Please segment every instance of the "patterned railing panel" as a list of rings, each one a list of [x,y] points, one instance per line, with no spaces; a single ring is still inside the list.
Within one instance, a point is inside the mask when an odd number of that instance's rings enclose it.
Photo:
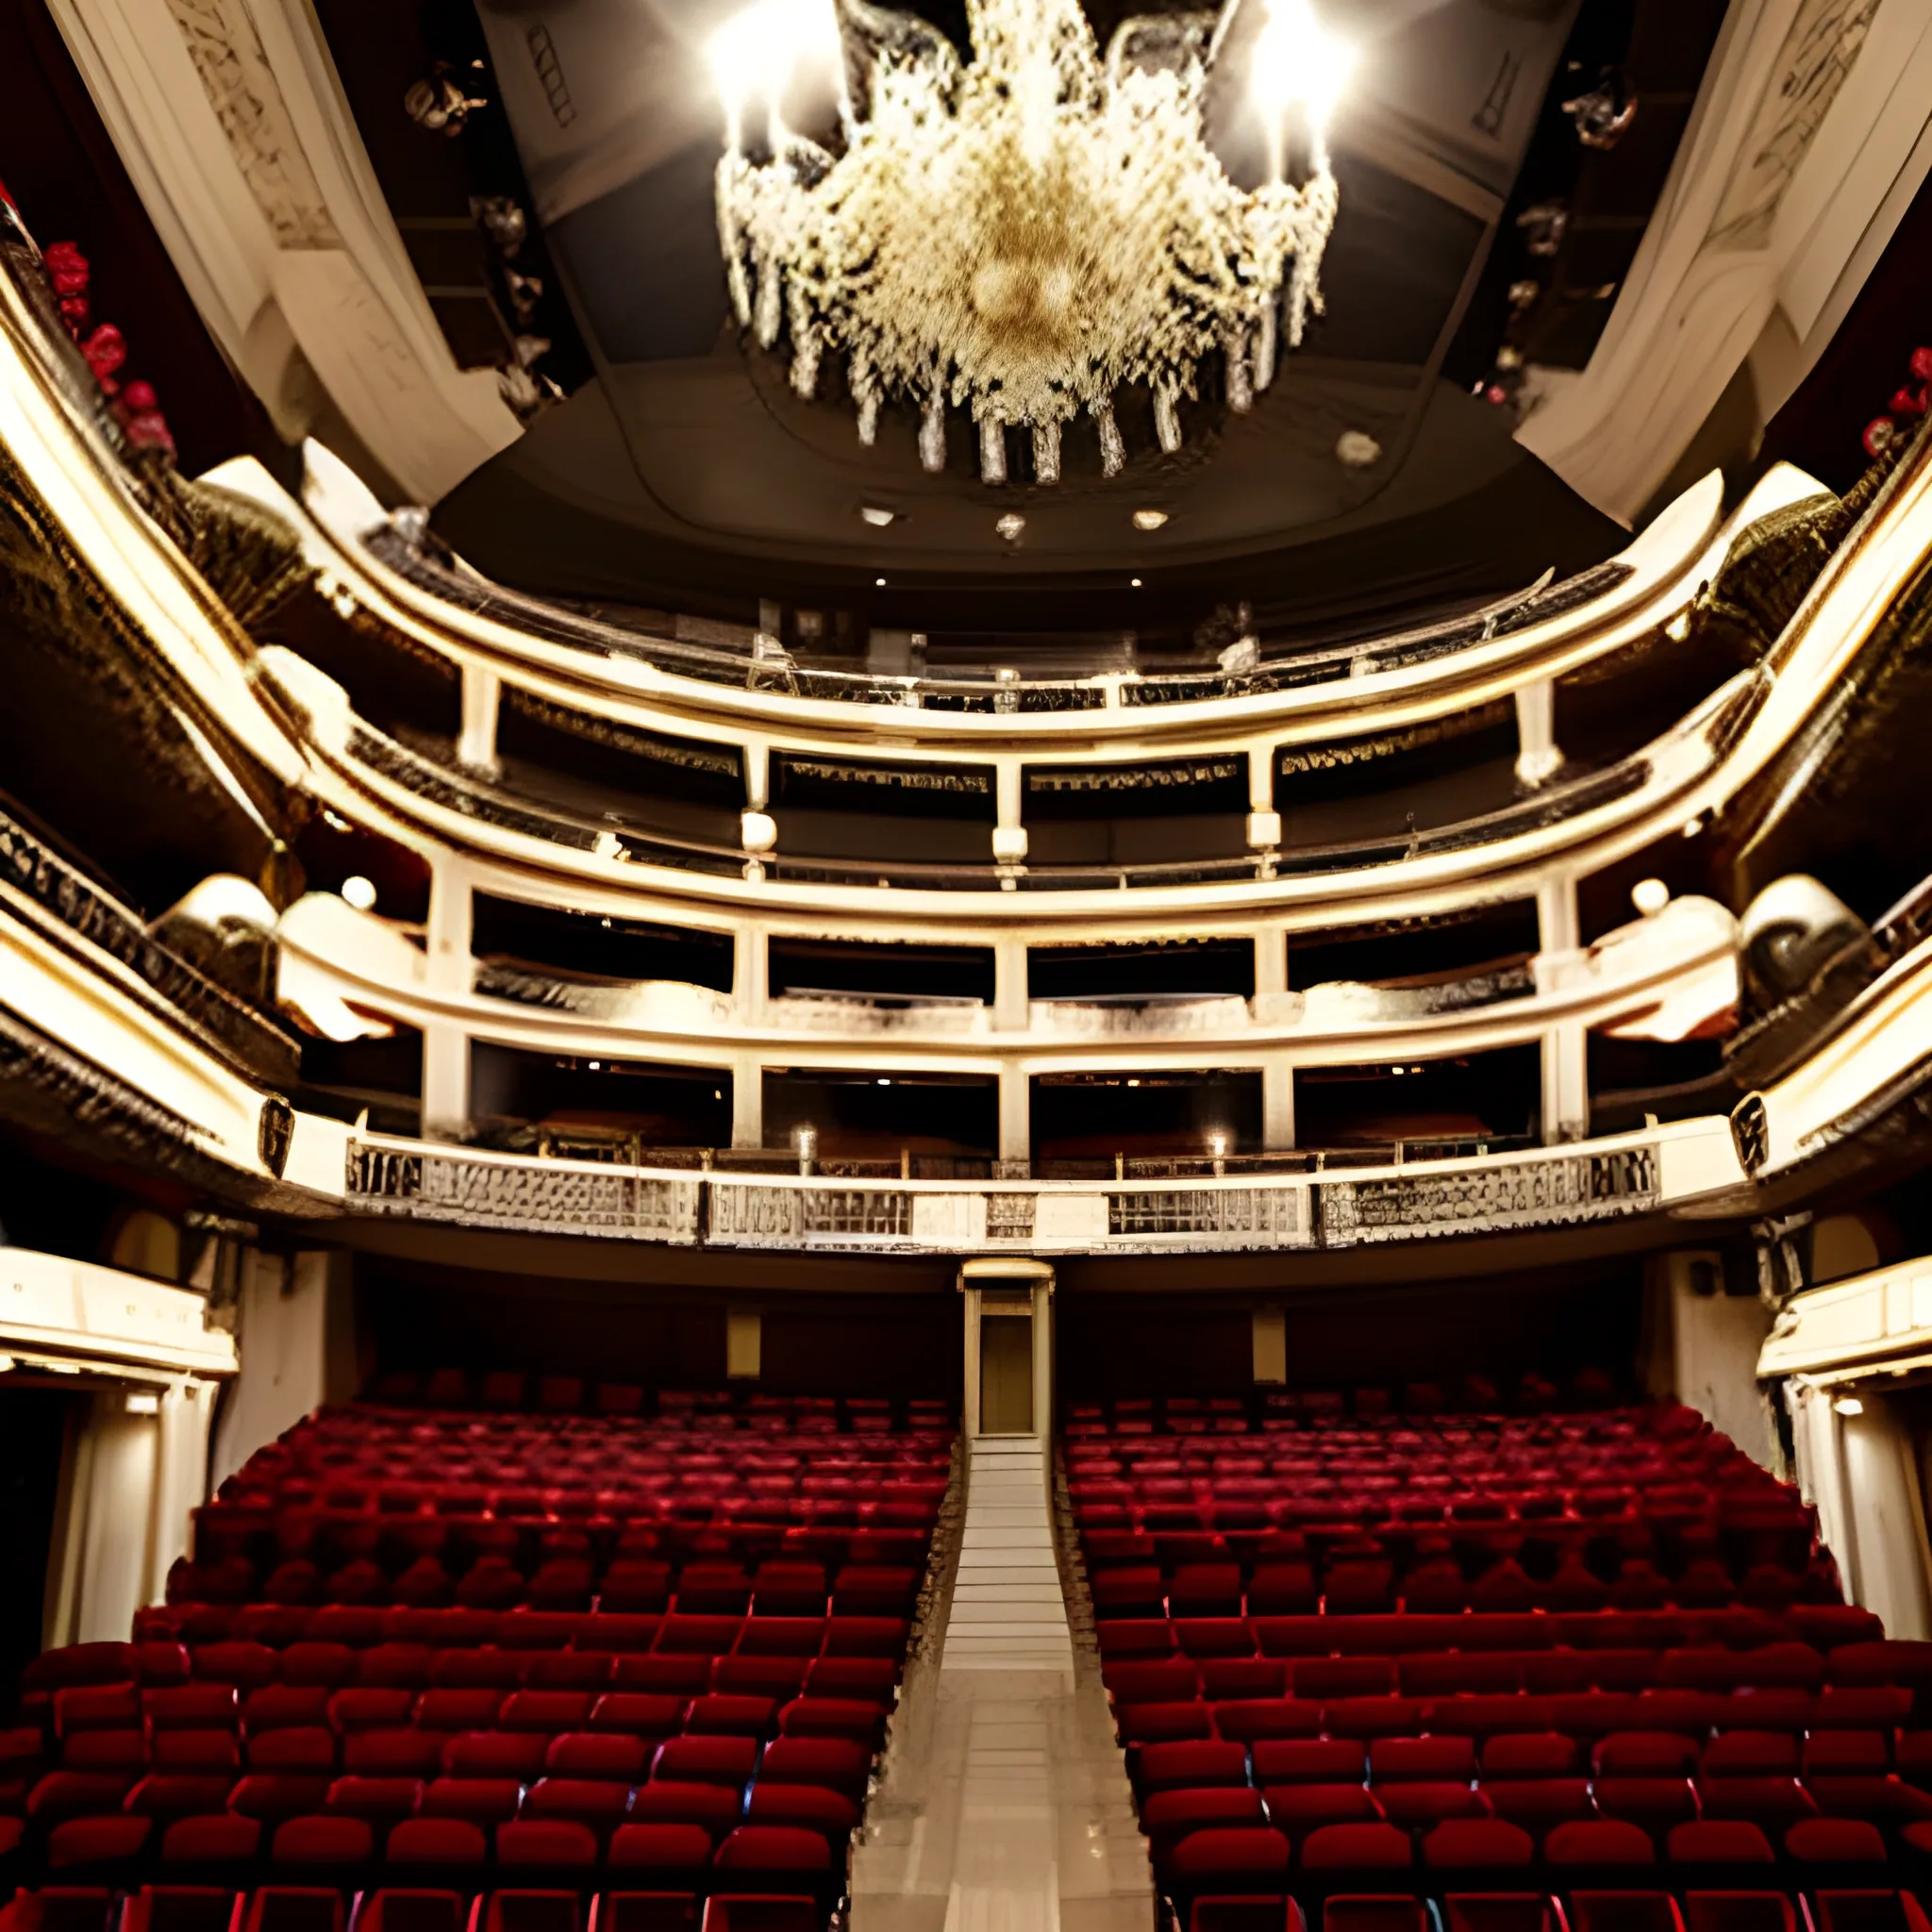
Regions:
[[[1278,1187],[1150,1190],[1108,1193],[1108,1236],[1124,1241],[1169,1241],[1177,1238],[1196,1245],[1204,1236],[1212,1246],[1308,1246],[1312,1241],[1303,1188]]]
[[[346,1189],[352,1209],[507,1228],[578,1233],[728,1248],[991,1253],[1022,1245],[1066,1253],[1184,1252],[1340,1248],[1364,1243],[1586,1223],[1646,1212],[1661,1206],[1658,1148],[1647,1143],[1441,1165],[1391,1174],[1285,1182],[1277,1174],[1201,1184],[1002,1187],[997,1191],[769,1175],[753,1180],[689,1171],[679,1174],[358,1140],[350,1145]]]
[[[294,1043],[269,1019],[152,937],[137,913],[109,895],[12,817],[0,812],[0,879],[49,917],[122,963],[196,1031],[218,1043],[239,1064],[284,1086],[296,1076]]]
[[[460,1151],[401,1153],[351,1141],[346,1179],[350,1204],[366,1211],[510,1229],[584,1233],[688,1244],[697,1241],[701,1185],[697,1178],[659,1177],[619,1169],[567,1166],[557,1162],[484,1159]]]
[[[1457,1171],[1324,1184],[1321,1191],[1321,1244],[1327,1247],[1465,1232],[1492,1232],[1619,1217],[1645,1210],[1659,1204],[1658,1165],[1656,1148],[1644,1146],[1493,1165],[1475,1163]]]

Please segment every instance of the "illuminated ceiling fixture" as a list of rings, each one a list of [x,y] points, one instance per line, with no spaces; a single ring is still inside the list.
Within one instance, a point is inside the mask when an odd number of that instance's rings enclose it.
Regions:
[[[1063,426],[1080,414],[1092,417],[1108,475],[1125,461],[1114,400],[1124,384],[1148,388],[1161,448],[1180,446],[1179,401],[1195,394],[1203,359],[1223,354],[1229,408],[1243,411],[1274,377],[1279,338],[1299,344],[1338,205],[1325,132],[1353,59],[1349,47],[1323,30],[1308,0],[1229,0],[1219,21],[1196,13],[1127,19],[1102,57],[1078,0],[968,0],[973,58],[963,66],[944,35],[922,20],[859,0],[757,0],[712,35],[707,54],[726,114],[726,148],[715,175],[720,242],[737,319],[768,350],[788,337],[792,389],[810,398],[827,354],[843,357],[861,442],[873,444],[883,403],[903,400],[920,408],[923,466],[944,468],[947,407],[966,408],[977,425],[983,479],[1007,480],[1006,430],[1030,431],[1036,480],[1059,480]],[[1270,177],[1250,192],[1233,184],[1206,139],[1208,77],[1243,4],[1262,11],[1248,42],[1248,91],[1266,128]],[[808,101],[813,85],[839,131],[828,147],[786,124],[785,103]],[[1291,136],[1308,161],[1301,183],[1286,178]],[[756,103],[763,122],[748,138],[747,110]]]
[[[1158,508],[1148,508],[1134,510],[1131,520],[1136,529],[1144,532],[1153,532],[1162,527],[1169,520],[1168,512]]]

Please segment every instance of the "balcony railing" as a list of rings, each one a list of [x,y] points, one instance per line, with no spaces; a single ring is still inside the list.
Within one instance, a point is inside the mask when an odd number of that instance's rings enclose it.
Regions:
[[[1666,1204],[1666,1145],[1681,1141],[1690,1154],[1679,1173],[1725,1178],[1734,1165],[1727,1124],[1719,1118],[1560,1150],[1537,1149],[1346,1174],[1252,1173],[1094,1182],[958,1182],[640,1167],[521,1157],[359,1133],[349,1141],[344,1192],[352,1211],[510,1230],[567,1233],[712,1248],[972,1254],[1021,1250],[1091,1254],[1338,1249],[1368,1243],[1570,1225],[1641,1215]]]
[[[213,1045],[236,1066],[284,1086],[295,1077],[296,1053],[293,1041],[270,1019],[152,937],[138,913],[121,902],[22,822],[0,811],[0,886],[18,893],[41,916],[109,956],[162,1005],[178,1025]]]
[[[749,631],[737,648],[610,624],[449,568],[424,550],[410,523],[391,520],[365,533],[361,548],[386,571],[444,605],[547,642],[650,664],[664,672],[712,684],[802,698],[946,713],[1030,714],[1161,706],[1257,696],[1416,666],[1578,610],[1607,596],[1636,574],[1631,563],[1612,559],[1557,583],[1534,587],[1489,608],[1377,640],[1310,650],[1262,635],[1252,667],[1064,678],[1029,678],[993,670],[945,676],[897,676],[841,668],[795,656]]]

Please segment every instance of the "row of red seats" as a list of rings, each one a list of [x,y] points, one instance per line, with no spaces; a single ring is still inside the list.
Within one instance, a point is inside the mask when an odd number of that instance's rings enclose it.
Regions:
[[[411,1884],[407,1869],[393,1874],[399,1882],[361,1893],[331,1886],[145,1884],[126,1892],[107,1887],[60,1885],[23,1893],[0,1911],[0,1932],[816,1932],[822,1916],[817,1899],[765,1891],[623,1890],[591,1893],[517,1885],[486,1890]]]
[[[887,1406],[765,1409],[729,1399],[603,1424],[563,1414],[451,1415],[362,1405],[323,1412],[259,1453],[198,1516],[196,1561],[176,1571],[169,1605],[141,1613],[132,1643],[79,1645],[41,1657],[23,1680],[22,1728],[0,1738],[0,1807],[18,1806],[27,1857],[62,1870],[110,1860],[185,1871],[197,1864],[359,1870],[375,1863],[577,1868],[601,1862],[658,1874],[688,1898],[720,1888],[811,1891],[817,1919],[842,1889],[845,1856],[891,1705],[950,1452],[946,1435]],[[613,1471],[642,1520],[606,1516]],[[428,1601],[398,1603],[412,1570]],[[727,1446],[720,1437],[752,1419],[761,1425]],[[758,1514],[714,1528],[740,1502]]]
[[[1349,1423],[1298,1414],[1254,1457],[1221,1437],[1190,1452],[1199,1415],[1133,1416],[1117,1408],[1067,1451],[1071,1491],[1091,1584],[1103,1673],[1162,1882],[1176,1898],[1249,1889],[1286,1893],[1281,1873],[1406,1870],[1463,1841],[1499,1870],[1690,1856],[1707,1832],[1748,1863],[1857,1840],[1882,1861],[1932,1810],[1932,1740],[1910,1725],[1932,1727],[1932,1646],[1886,1644],[1875,1619],[1843,1605],[1809,1510],[1687,1409],[1628,1407],[1591,1417],[1485,1418],[1472,1428],[1359,1411]],[[1316,1486],[1330,1515],[1293,1531]]]

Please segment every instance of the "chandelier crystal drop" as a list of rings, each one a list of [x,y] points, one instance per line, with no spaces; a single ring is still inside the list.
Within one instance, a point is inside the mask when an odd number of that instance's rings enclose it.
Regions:
[[[1007,481],[1007,430],[1030,432],[1035,480],[1058,481],[1065,425],[1090,416],[1108,476],[1125,461],[1114,401],[1124,384],[1146,387],[1162,449],[1180,446],[1180,402],[1195,395],[1202,361],[1222,353],[1228,407],[1244,411],[1273,378],[1279,345],[1298,346],[1308,310],[1320,311],[1319,267],[1338,207],[1324,128],[1350,65],[1348,48],[1323,31],[1305,0],[1230,0],[1224,13],[1130,18],[1118,28],[1103,59],[1078,0],[969,0],[970,63],[926,22],[858,0],[757,0],[714,35],[708,50],[728,123],[715,186],[720,243],[737,321],[768,351],[787,338],[793,391],[811,398],[827,356],[843,357],[861,442],[872,445],[885,402],[916,408],[923,467],[944,468],[948,407],[968,409],[976,425],[983,479]],[[1270,177],[1249,192],[1233,184],[1206,139],[1204,108],[1212,67],[1241,4],[1266,9],[1248,40],[1249,92],[1270,135]],[[785,125],[779,103],[814,73],[838,99],[838,152]],[[1299,125],[1309,156],[1306,180],[1286,179],[1287,135]],[[764,110],[758,152],[747,152],[746,115],[755,103]]]

